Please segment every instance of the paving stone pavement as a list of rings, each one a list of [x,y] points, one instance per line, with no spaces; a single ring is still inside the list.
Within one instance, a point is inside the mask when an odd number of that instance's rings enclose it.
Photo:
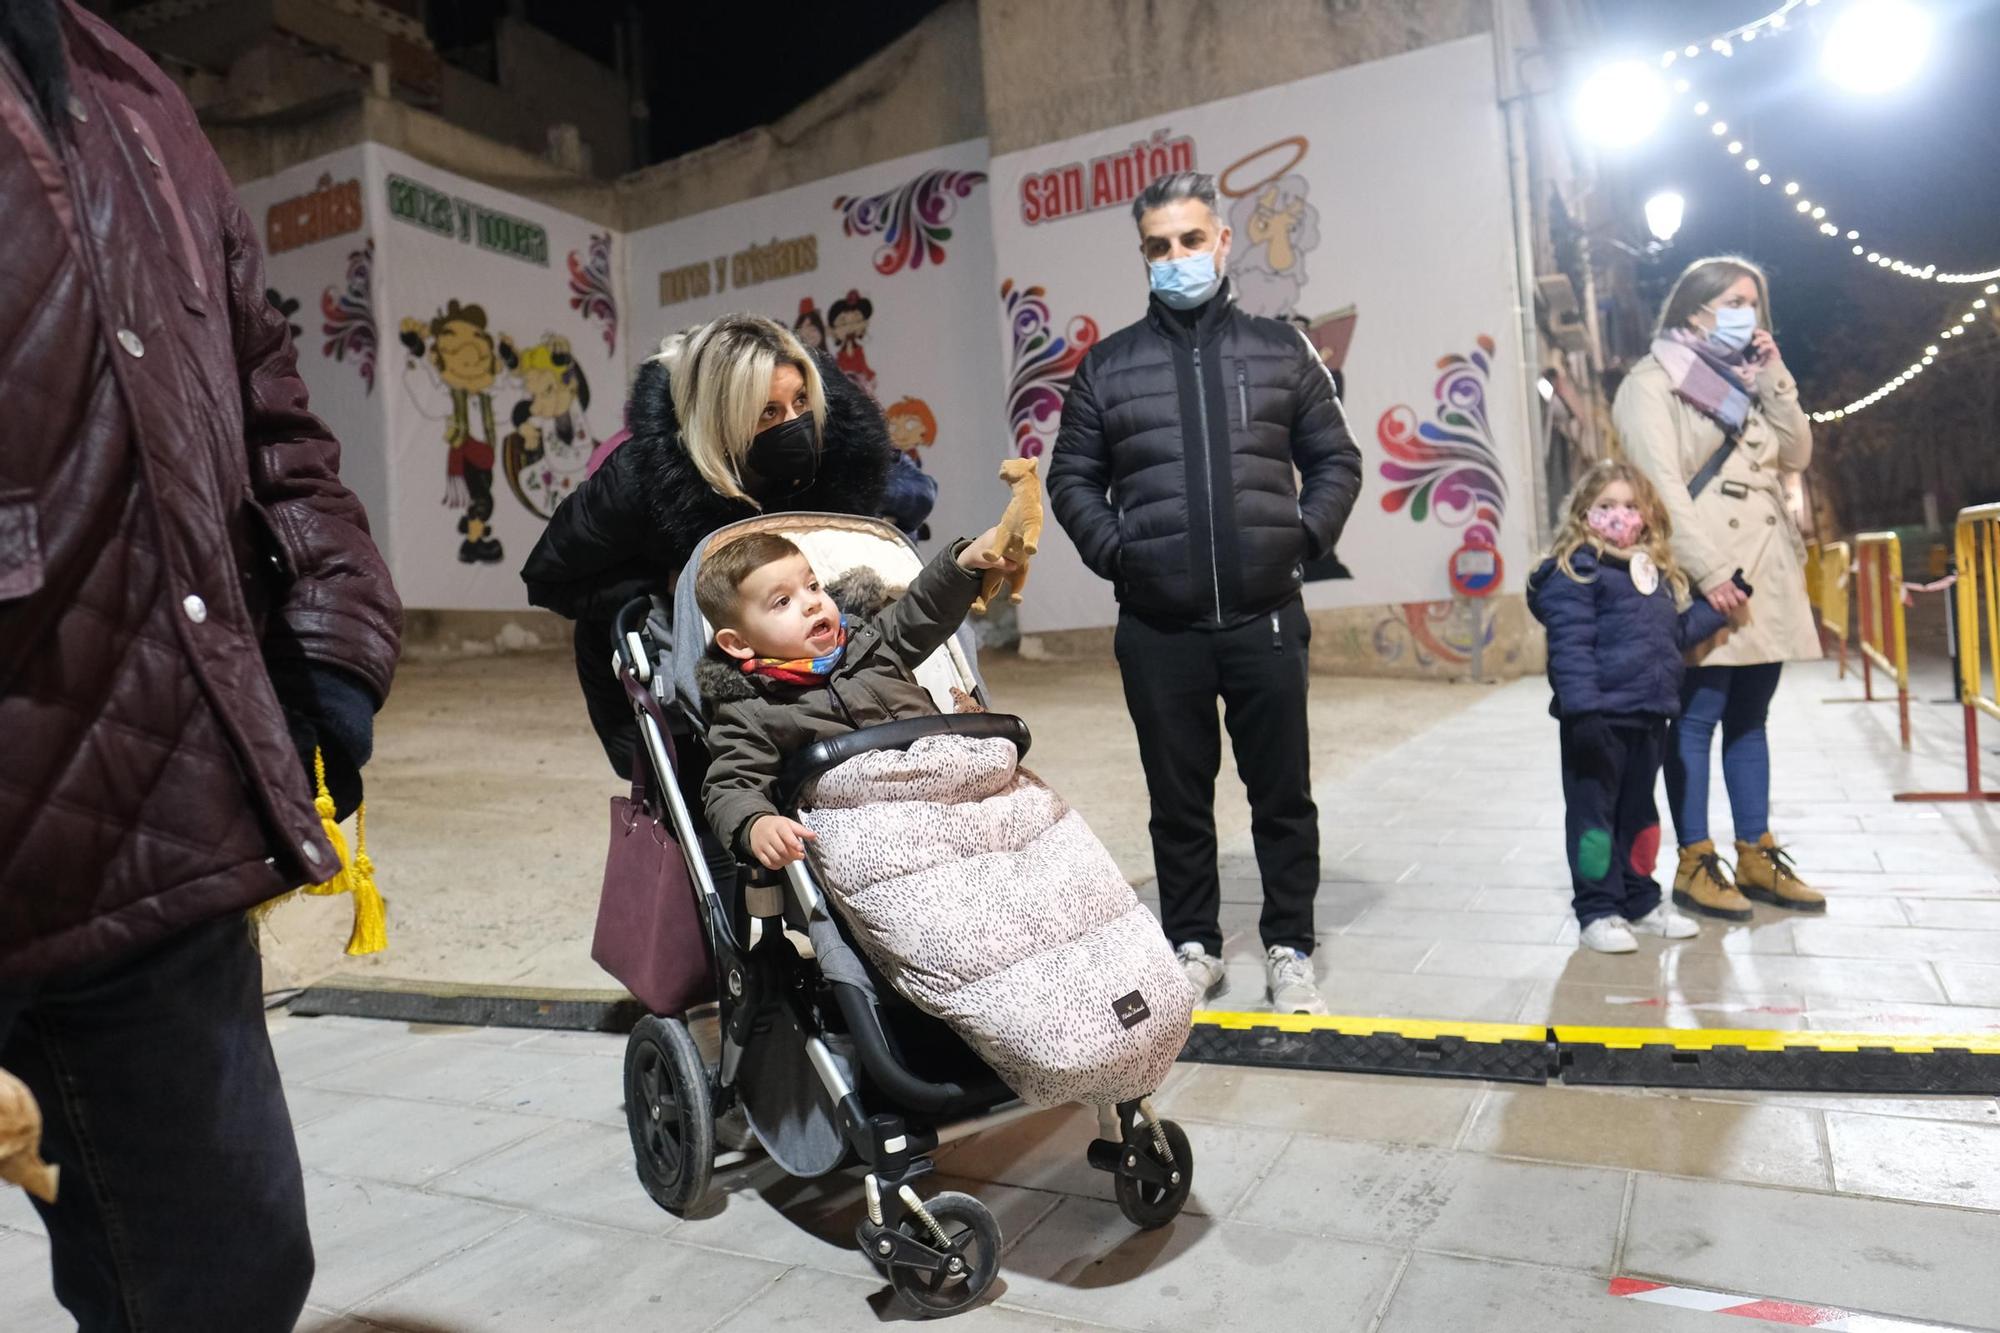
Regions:
[[[935,1187],[972,1191],[995,1210],[1008,1240],[991,1302],[961,1318],[967,1327],[1020,1330],[1282,1327],[1402,1333],[1700,1331],[1720,1317],[1610,1299],[1606,1280],[1620,1274],[1978,1330],[2000,1325],[2000,1103],[1991,1097],[1913,1098],[1502,1087],[1463,1082],[1181,1066],[1159,1100],[1187,1128],[1197,1159],[1195,1199],[1168,1229],[1134,1234],[1082,1158],[1091,1120],[1072,1108],[1017,1121],[945,1149]],[[1956,714],[1922,706],[1914,756],[1896,749],[1894,709],[1821,703],[1859,690],[1820,666],[1791,669],[1774,713],[1776,826],[1833,904],[1824,920],[1758,920],[1618,959],[1578,954],[1566,911],[1553,733],[1538,682],[1506,688],[1319,795],[1328,842],[1318,961],[1337,1012],[1542,1022],[1988,1032],[2000,1030],[2000,827],[1989,811],[1892,803],[1899,785],[1948,786],[1957,775]],[[620,1038],[274,1016],[271,1025],[304,1157],[320,1269],[303,1329],[318,1333],[550,1330],[863,1329],[901,1316],[851,1239],[860,1191],[853,1175],[798,1183],[759,1160],[720,1175],[707,1208],[683,1221],[654,1208],[634,1178],[621,1113]],[[19,1192],[0,1193],[0,1328],[17,1333],[72,1327],[46,1293],[46,1242]],[[1247,845],[1226,847],[1229,1008],[1258,1001],[1255,870]]]

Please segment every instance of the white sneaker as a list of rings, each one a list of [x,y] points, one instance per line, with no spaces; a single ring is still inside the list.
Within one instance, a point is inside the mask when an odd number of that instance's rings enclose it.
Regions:
[[[1626,922],[1619,917],[1606,917],[1593,920],[1581,930],[1581,941],[1584,946],[1598,952],[1612,954],[1634,953],[1637,949],[1637,942]]]
[[[1203,945],[1198,942],[1186,942],[1175,948],[1176,955],[1198,1003],[1215,997],[1226,989],[1226,972],[1222,959],[1207,954]]]
[[[1309,956],[1287,946],[1272,946],[1266,953],[1267,994],[1274,1012],[1292,1014],[1325,1014],[1326,1006],[1317,988],[1313,966]]]
[[[1694,919],[1675,910],[1663,900],[1654,910],[1641,917],[1628,922],[1630,930],[1671,940],[1691,939],[1699,935],[1700,927]]]

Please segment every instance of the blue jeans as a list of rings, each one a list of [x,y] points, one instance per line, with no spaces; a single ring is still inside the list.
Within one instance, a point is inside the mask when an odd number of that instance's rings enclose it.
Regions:
[[[1709,839],[1708,807],[1712,738],[1719,723],[1723,734],[1723,770],[1737,839],[1754,843],[1768,831],[1770,759],[1766,727],[1768,708],[1779,682],[1782,662],[1735,667],[1692,667],[1686,671],[1681,692],[1683,714],[1672,726],[1664,765],[1669,808],[1679,845],[1683,847]]]
[[[184,931],[148,954],[0,995],[0,1063],[27,1084],[45,1115],[43,1156],[62,1171],[57,1206],[36,1205],[50,1237],[54,1292],[85,1333],[124,1333],[128,1330],[272,1332],[294,1328],[314,1273],[299,1158],[262,1011],[261,965],[243,918],[233,915]],[[0,1325],[9,1299],[0,1292]]]

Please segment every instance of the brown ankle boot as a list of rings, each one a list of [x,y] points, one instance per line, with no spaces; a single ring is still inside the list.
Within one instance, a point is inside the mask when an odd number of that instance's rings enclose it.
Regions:
[[[1767,831],[1755,845],[1737,840],[1736,886],[1745,897],[1777,907],[1808,913],[1823,913],[1826,905],[1824,896],[1809,886],[1798,876],[1787,853],[1776,844],[1772,835]]]
[[[1679,862],[1671,898],[1676,905],[1688,911],[1724,920],[1747,921],[1753,918],[1752,905],[1738,890],[1731,874],[1715,850],[1712,839],[1679,848]]]

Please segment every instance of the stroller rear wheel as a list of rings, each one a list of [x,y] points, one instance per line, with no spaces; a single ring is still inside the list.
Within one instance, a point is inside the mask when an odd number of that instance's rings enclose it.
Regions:
[[[1152,1174],[1163,1177],[1155,1183],[1121,1171],[1114,1178],[1116,1200],[1122,1213],[1137,1227],[1148,1230],[1164,1226],[1181,1212],[1192,1189],[1194,1158],[1186,1134],[1174,1120],[1160,1120],[1157,1126],[1167,1145],[1168,1156],[1163,1158],[1150,1132],[1142,1127],[1126,1145],[1126,1153],[1143,1153],[1151,1160]]]
[[[636,1026],[629,1037],[625,1061],[626,1116],[638,1177],[650,1196],[664,1209],[678,1214],[697,1206],[708,1191],[715,1157],[714,1123],[708,1071],[693,1037],[681,1020],[649,1015]]]
[[[981,1201],[960,1192],[943,1192],[923,1204],[928,1221],[914,1214],[906,1215],[896,1226],[903,1235],[946,1253],[952,1266],[935,1273],[894,1264],[888,1274],[897,1296],[918,1317],[933,1318],[953,1314],[974,1304],[985,1292],[996,1276],[1001,1238],[998,1223]]]

